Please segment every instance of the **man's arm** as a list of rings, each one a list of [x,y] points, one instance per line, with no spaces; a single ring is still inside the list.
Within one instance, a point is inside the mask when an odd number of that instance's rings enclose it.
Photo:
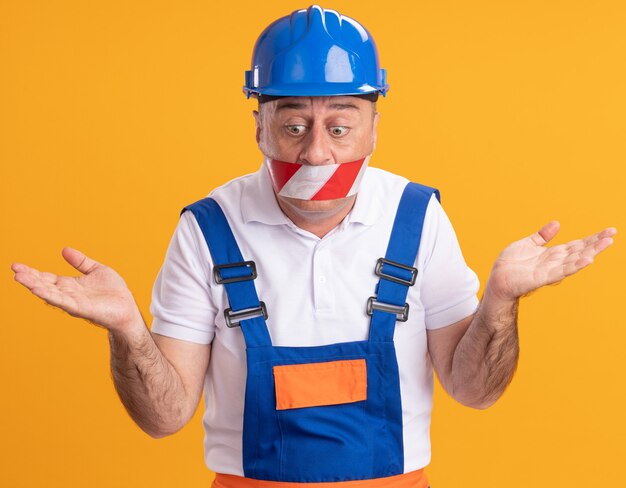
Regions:
[[[140,428],[153,437],[158,438],[173,434],[182,428],[192,417],[197,407],[203,387],[203,381],[210,358],[210,345],[197,344],[150,333],[143,322],[135,326],[132,333],[109,332],[111,356],[111,371],[116,389],[127,411]]]
[[[507,247],[496,260],[479,307],[476,313],[447,327],[427,331],[429,353],[434,367],[445,390],[460,403],[476,408],[487,408],[500,397],[512,379],[519,356],[517,321],[519,298],[545,285],[558,282],[592,263],[594,256],[608,247],[613,242],[612,237],[617,231],[612,227],[588,237],[562,245],[549,248],[544,247],[559,231],[559,223],[552,221],[534,234]]]
[[[484,297],[476,313],[452,325],[438,329],[427,331],[429,353],[436,372],[443,387],[451,396],[464,405],[475,408],[482,409],[489,407],[500,397],[512,379],[517,366],[519,355],[519,345],[517,325],[517,315],[518,301],[504,304]]]
[[[12,265],[16,280],[49,304],[61,309],[73,316],[83,318],[108,330],[111,348],[111,365],[114,382],[121,399],[131,416],[142,429],[153,437],[161,437],[179,430],[192,416],[197,406],[210,356],[209,345],[201,345],[151,334],[145,324],[133,297],[122,278],[112,269],[89,258],[79,251],[71,248],[64,248],[63,255],[67,262],[83,274],[77,277],[61,276],[39,271],[19,262]]]

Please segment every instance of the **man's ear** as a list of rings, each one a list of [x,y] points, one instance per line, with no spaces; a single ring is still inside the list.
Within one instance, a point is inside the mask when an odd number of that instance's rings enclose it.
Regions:
[[[373,132],[372,137],[373,143],[372,152],[374,151],[376,147],[377,137],[377,127],[379,120],[380,116],[380,112],[376,112],[373,119],[373,125],[372,130]]]
[[[252,113],[254,117],[255,121],[256,133],[256,139],[258,145],[260,141],[260,139],[261,125],[259,112],[257,110],[253,110]]]

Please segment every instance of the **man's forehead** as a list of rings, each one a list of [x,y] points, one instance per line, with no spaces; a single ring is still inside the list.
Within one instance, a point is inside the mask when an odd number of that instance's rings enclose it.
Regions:
[[[275,108],[277,112],[290,109],[307,109],[315,106],[319,106],[330,109],[341,110],[356,110],[358,111],[370,106],[371,102],[352,96],[346,95],[341,95],[337,96],[325,96],[305,97],[301,96],[283,97],[275,101]]]

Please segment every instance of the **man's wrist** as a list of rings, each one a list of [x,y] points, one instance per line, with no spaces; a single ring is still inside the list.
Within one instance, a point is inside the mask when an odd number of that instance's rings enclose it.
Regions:
[[[486,286],[483,295],[483,301],[487,300],[491,307],[500,308],[509,308],[515,304],[519,302],[519,297],[510,297],[498,292],[497,287],[492,286],[490,280]]]
[[[118,327],[109,329],[109,335],[111,339],[117,343],[122,342],[132,344],[142,340],[148,330],[144,320],[138,309],[133,316],[124,322],[120,323]]]
[[[504,297],[493,290],[488,283],[485,289],[479,309],[480,320],[488,325],[496,331],[517,325],[517,317],[519,302],[519,298],[514,298]]]

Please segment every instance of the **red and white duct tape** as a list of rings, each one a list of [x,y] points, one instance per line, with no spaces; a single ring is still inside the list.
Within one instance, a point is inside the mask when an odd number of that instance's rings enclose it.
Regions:
[[[343,198],[356,194],[369,161],[369,156],[356,161],[338,164],[322,165],[305,165],[297,163],[290,163],[266,158],[265,161],[274,189],[278,195],[288,197],[305,200],[329,200]]]

